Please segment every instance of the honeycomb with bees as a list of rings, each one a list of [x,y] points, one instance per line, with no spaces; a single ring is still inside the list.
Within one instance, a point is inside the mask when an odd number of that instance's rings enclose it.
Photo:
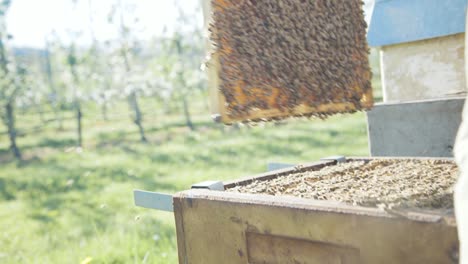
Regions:
[[[373,105],[371,82],[371,72],[368,59],[369,50],[366,39],[366,27],[361,0],[280,0],[276,1],[260,0],[214,0],[205,5],[205,15],[210,37],[210,59],[208,65],[210,84],[212,90],[217,118],[224,123],[267,121],[296,116],[313,116],[323,118],[336,113],[344,113],[368,109]]]

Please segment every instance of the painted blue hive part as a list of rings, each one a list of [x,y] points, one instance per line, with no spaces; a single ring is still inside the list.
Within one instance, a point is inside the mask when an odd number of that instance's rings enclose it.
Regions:
[[[368,33],[368,41],[370,46],[382,46],[433,38],[460,33],[465,31],[465,12],[467,4],[467,0],[376,0],[372,16]]]

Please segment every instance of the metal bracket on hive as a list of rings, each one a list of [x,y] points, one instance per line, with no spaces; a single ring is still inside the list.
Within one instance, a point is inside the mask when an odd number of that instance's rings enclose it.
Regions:
[[[345,156],[335,155],[337,156],[332,156],[326,157],[319,159],[322,161],[336,161],[338,163],[342,163],[346,162],[346,158]]]
[[[216,191],[224,191],[224,186],[223,182],[219,181],[206,181],[192,185],[191,189],[206,189]]]
[[[167,194],[163,193],[146,191],[142,190],[134,190],[134,201],[136,206],[164,211],[169,212],[174,212],[173,205],[173,194]],[[220,181],[206,181],[192,185],[191,189],[204,189],[216,191],[224,191],[224,184]]]

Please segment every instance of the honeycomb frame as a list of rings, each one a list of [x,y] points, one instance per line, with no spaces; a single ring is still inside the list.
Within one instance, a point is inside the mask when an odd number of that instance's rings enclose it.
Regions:
[[[371,73],[368,58],[369,49],[367,45],[366,28],[361,0],[280,0],[272,2],[265,0],[208,0],[203,2],[205,15],[205,26],[209,34],[209,51],[208,72],[212,112],[219,121],[226,123],[266,121],[301,116],[325,118],[335,113],[346,113],[369,109],[373,104],[371,81]],[[285,39],[285,41],[269,41],[273,37]],[[283,30],[281,34],[267,34],[279,31]]]

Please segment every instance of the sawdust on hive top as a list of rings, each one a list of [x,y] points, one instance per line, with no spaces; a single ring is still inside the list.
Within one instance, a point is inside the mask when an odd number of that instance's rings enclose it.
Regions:
[[[378,206],[408,208],[435,209],[453,209],[453,186],[458,176],[458,170],[456,164],[450,161],[417,159],[399,160],[386,160],[353,161],[331,166],[327,166],[317,171],[308,171],[301,173],[295,173],[264,181],[255,181],[247,185],[234,187],[225,191],[245,193],[279,195],[287,195],[320,200],[332,200],[355,205],[370,206]]]
[[[212,0],[211,39],[220,64],[218,73],[220,81],[219,88],[225,99],[224,106],[230,119],[239,120],[262,117],[267,120],[289,116],[317,116],[323,118],[330,114],[348,112],[370,108],[372,104],[371,74],[368,58],[369,51],[366,38],[366,27],[361,0],[274,0]],[[260,116],[251,114],[258,110],[263,111]]]

